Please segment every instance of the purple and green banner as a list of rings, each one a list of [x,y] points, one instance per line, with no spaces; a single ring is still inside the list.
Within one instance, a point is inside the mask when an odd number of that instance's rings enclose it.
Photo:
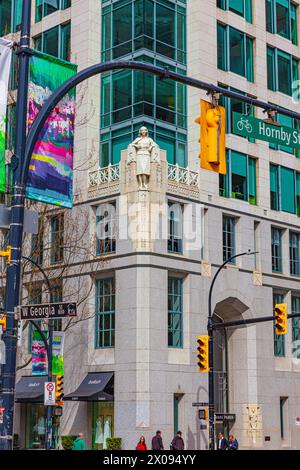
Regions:
[[[26,190],[26,196],[31,199],[68,208],[72,208],[73,168],[74,130],[75,110],[75,90],[71,90],[60,102],[55,108],[47,120],[35,146],[30,163],[28,180]],[[44,103],[59,86],[77,72],[77,66],[45,54],[35,52],[35,55],[31,57],[30,70],[28,124],[29,129]]]
[[[7,105],[8,87],[10,72],[12,53],[12,43],[0,37],[0,192],[5,192],[6,188],[6,173],[5,160],[6,138],[6,125]]]
[[[55,331],[53,332],[52,353],[52,374],[55,375],[64,375],[64,360],[63,356],[64,346],[64,340],[65,336],[64,332],[58,331],[59,332]]]
[[[32,344],[32,349],[31,347],[32,355],[32,375],[46,375],[47,371],[47,353],[45,345],[43,341],[39,332],[35,330],[33,333]]]

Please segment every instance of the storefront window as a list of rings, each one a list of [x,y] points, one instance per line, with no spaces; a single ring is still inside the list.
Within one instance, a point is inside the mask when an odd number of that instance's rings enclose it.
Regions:
[[[46,416],[46,408],[41,404],[32,404],[26,403],[26,449],[44,449],[45,447]]]
[[[92,450],[101,450],[107,448],[107,438],[114,437],[114,402],[93,402],[92,407]]]

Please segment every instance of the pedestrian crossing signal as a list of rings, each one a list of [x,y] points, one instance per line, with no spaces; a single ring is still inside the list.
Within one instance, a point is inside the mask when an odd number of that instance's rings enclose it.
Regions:
[[[198,350],[197,359],[198,371],[202,373],[210,372],[209,371],[209,336],[207,335],[200,335],[198,336],[197,345],[198,343],[197,352]]]
[[[55,396],[56,406],[61,406],[64,404],[63,400],[64,396],[63,389],[63,384],[64,376],[60,375],[57,375],[56,378],[56,383]]]
[[[276,304],[275,307],[275,314],[274,312],[275,318],[275,330],[277,335],[283,335],[288,333],[287,316],[287,305],[288,304],[285,303],[281,304]]]

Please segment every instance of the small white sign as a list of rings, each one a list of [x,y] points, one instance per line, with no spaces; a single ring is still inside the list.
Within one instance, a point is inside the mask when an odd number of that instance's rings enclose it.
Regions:
[[[46,382],[44,385],[44,405],[47,406],[55,406],[55,382]]]

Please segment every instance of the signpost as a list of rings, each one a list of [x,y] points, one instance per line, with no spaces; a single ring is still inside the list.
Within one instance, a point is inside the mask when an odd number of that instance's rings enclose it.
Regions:
[[[226,421],[227,422],[235,422],[236,418],[236,415],[232,413],[215,413],[215,420],[219,422],[221,421],[222,422]]]
[[[62,303],[54,303],[44,304],[30,305],[20,306],[18,307],[20,314],[20,319],[23,320],[51,319],[59,318],[72,317],[77,315],[77,303]]]
[[[233,113],[233,132],[244,137],[251,138],[268,142],[274,144],[287,147],[291,147],[296,149],[300,149],[300,130],[280,125],[270,124],[263,120],[237,113]]]
[[[44,405],[47,406],[55,406],[55,382],[45,382],[44,387]]]

